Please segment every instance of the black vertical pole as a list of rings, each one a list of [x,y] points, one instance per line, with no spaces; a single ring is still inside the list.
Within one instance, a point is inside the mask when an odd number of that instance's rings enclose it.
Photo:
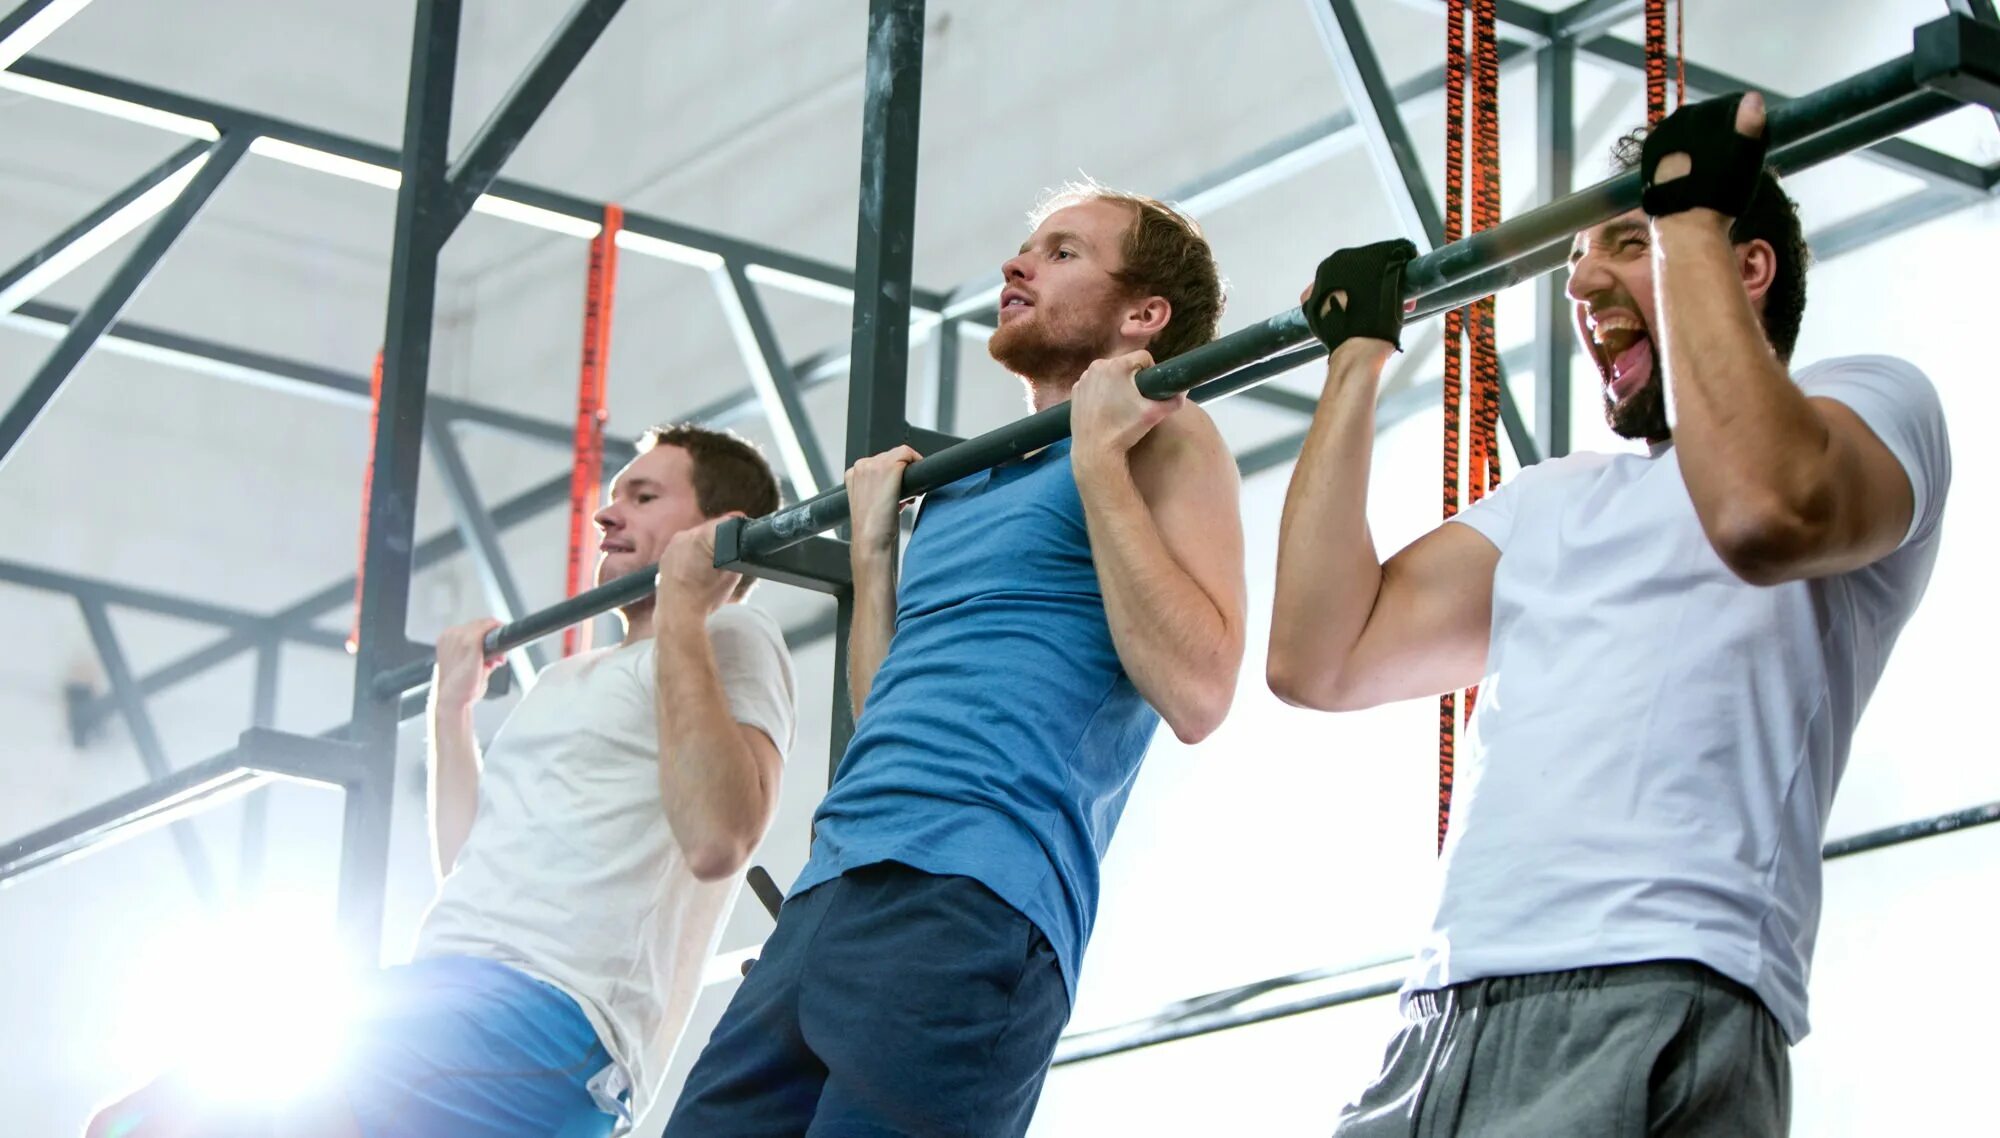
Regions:
[[[460,21],[460,0],[418,0],[410,67],[390,283],[379,426],[375,441],[350,741],[361,744],[367,756],[364,773],[346,791],[338,915],[342,932],[358,961],[371,966],[379,958],[393,797],[393,774],[400,693],[378,694],[371,678],[411,657],[406,627],[423,422],[440,250],[452,227],[447,208],[448,139]]]
[[[1545,277],[1536,285],[1538,306],[1534,364],[1536,389],[1534,434],[1547,458],[1565,455],[1570,451],[1571,369],[1575,341],[1571,323],[1571,309],[1565,293],[1565,274],[1557,273]],[[1575,46],[1573,40],[1556,39],[1543,48],[1537,61],[1538,113],[1541,136],[1538,178],[1541,198],[1549,202],[1565,196],[1573,189],[1575,130],[1573,118]]]
[[[846,444],[847,463],[898,445],[906,434],[908,343],[924,30],[924,0],[870,0],[856,267],[856,282]],[[852,592],[838,598],[835,639],[836,653],[829,767],[829,783],[854,730],[846,678]]]

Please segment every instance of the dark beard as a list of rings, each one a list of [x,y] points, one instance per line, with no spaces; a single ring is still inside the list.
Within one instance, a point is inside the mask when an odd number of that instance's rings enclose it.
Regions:
[[[1664,386],[1656,370],[1641,389],[1623,403],[1614,402],[1607,386],[1604,393],[1605,417],[1610,429],[1620,437],[1630,440],[1665,440],[1671,437],[1664,397]]]

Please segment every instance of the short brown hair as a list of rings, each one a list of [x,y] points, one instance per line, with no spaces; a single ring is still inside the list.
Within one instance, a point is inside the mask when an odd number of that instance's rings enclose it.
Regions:
[[[1047,194],[1031,214],[1031,224],[1038,225],[1056,210],[1090,201],[1106,201],[1126,205],[1134,211],[1134,222],[1125,231],[1120,250],[1123,267],[1113,276],[1139,295],[1159,295],[1169,302],[1171,313],[1168,323],[1147,347],[1157,363],[1214,340],[1225,302],[1224,287],[1209,243],[1196,221],[1158,199],[1085,181],[1069,183]]]
[[[691,459],[691,479],[698,510],[710,519],[737,511],[753,518],[773,513],[781,503],[780,484],[767,458],[756,445],[736,433],[683,422],[650,426],[635,444],[640,454],[662,445],[680,447]],[[754,581],[746,575],[734,595],[737,600],[746,595]]]
[[[1780,359],[1789,363],[1800,329],[1806,302],[1807,278],[1811,257],[1795,202],[1783,189],[1774,170],[1768,164],[1760,170],[1752,197],[1741,215],[1732,220],[1729,231],[1731,244],[1744,244],[1761,238],[1771,246],[1777,256],[1774,278],[1764,297],[1763,324],[1769,341]],[[1647,130],[1639,127],[1618,139],[1613,146],[1613,163],[1619,172],[1639,169]]]

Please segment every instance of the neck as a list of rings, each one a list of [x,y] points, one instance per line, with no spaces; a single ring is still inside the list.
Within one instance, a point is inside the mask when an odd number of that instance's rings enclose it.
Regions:
[[[653,635],[654,621],[654,604],[650,598],[645,601],[628,607],[619,611],[619,616],[625,630],[620,646],[629,646]]]
[[[1077,378],[1059,379],[1042,379],[1022,376],[1031,410],[1039,412],[1069,401]]]

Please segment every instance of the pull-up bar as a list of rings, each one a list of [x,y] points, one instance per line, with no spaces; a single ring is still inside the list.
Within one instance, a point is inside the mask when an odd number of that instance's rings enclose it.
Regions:
[[[1915,29],[1913,52],[1769,109],[1770,163],[1783,174],[1793,172],[1869,145],[1951,111],[1963,101],[2000,102],[2000,32],[1963,16],[1950,16]],[[1415,319],[1445,311],[1559,267],[1573,234],[1639,206],[1640,175],[1631,172],[1569,195],[1415,259],[1406,266],[1404,298]],[[1139,390],[1158,400],[1183,393],[1202,403],[1254,386],[1323,354],[1298,309],[1290,309],[1138,373]],[[912,462],[903,475],[903,496],[915,497],[1060,441],[1070,434],[1070,406],[1062,403]],[[849,504],[844,488],[835,488],[756,520],[733,520],[717,529],[717,565],[754,571],[794,546],[849,521]],[[493,657],[582,620],[640,601],[656,587],[656,571],[646,570],[619,578],[491,631],[484,642]],[[427,683],[431,664],[420,660],[379,674],[373,684],[379,694],[406,691]]]

